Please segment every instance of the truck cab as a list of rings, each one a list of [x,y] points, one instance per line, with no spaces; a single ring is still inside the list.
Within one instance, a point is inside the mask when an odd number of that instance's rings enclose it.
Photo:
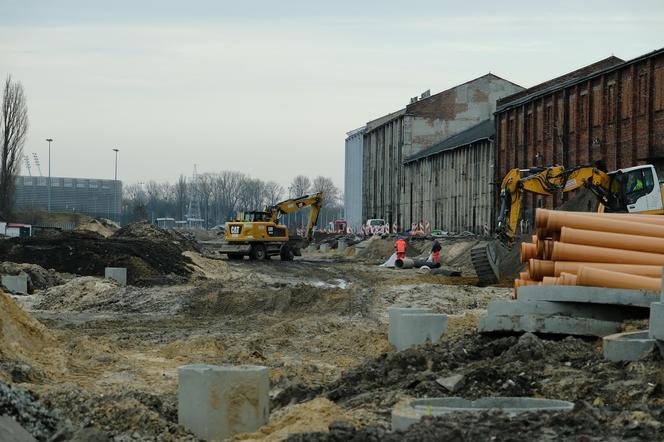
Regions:
[[[660,214],[664,212],[663,199],[663,189],[659,182],[655,168],[651,165],[642,165],[629,168],[620,169],[608,174],[611,180],[610,187],[611,193],[615,201],[611,208],[607,207],[608,211],[616,212]]]

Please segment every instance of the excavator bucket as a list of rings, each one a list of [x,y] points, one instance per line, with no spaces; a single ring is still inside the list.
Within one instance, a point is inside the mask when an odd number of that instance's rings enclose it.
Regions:
[[[500,279],[499,262],[499,255],[500,255],[496,241],[482,242],[471,249],[471,259],[474,269],[479,281],[478,286],[485,286],[497,283]]]

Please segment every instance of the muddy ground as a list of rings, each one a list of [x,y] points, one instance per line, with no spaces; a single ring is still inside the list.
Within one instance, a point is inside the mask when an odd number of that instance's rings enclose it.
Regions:
[[[460,256],[450,254],[448,262],[460,262],[464,277],[450,278],[382,268],[374,265],[391,252],[391,243],[382,240],[357,254],[309,253],[291,263],[212,260],[186,250],[188,281],[166,286],[122,287],[95,277],[62,277],[55,285],[15,299],[28,314],[9,303],[3,306],[0,380],[11,386],[5,394],[0,383],[0,407],[24,411],[19,421],[42,441],[59,434],[59,440],[89,440],[92,436],[119,441],[148,440],[196,440],[177,424],[177,366],[193,363],[249,363],[270,366],[272,410],[270,424],[254,434],[237,436],[237,440],[338,440],[486,440],[488,430],[500,440],[577,440],[580,435],[596,441],[613,434],[617,439],[650,440],[664,438],[661,427],[664,377],[661,360],[655,356],[640,363],[616,364],[603,361],[599,341],[527,336],[480,336],[474,332],[477,321],[491,299],[509,299],[510,289],[499,287],[478,288]],[[490,395],[544,397],[577,401],[577,411],[567,415],[535,415],[511,419],[499,414],[433,419],[402,434],[389,434],[389,412],[403,397],[454,396],[473,398]],[[394,305],[426,306],[450,316],[449,329],[442,342],[396,353],[387,342],[387,307]],[[436,380],[458,373],[464,380],[451,392]],[[448,244],[447,249],[463,250],[468,244]],[[426,243],[415,251],[426,252]]]

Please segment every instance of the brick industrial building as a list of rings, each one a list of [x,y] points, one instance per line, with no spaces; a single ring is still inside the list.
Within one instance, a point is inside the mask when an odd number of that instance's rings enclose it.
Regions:
[[[664,48],[626,62],[612,57],[505,98],[498,101],[496,115],[495,181],[498,185],[509,169],[560,164],[570,167],[604,159],[609,170],[649,163],[655,166],[660,177],[664,176]],[[524,202],[523,218],[533,220],[535,207],[556,207],[570,195],[549,197],[528,196]]]
[[[481,77],[431,96],[425,94],[419,99],[415,98],[403,109],[367,123],[363,140],[362,210],[364,219],[373,218],[384,218],[391,224],[395,223],[403,227],[423,220],[424,213],[438,213],[436,207],[440,209],[453,198],[463,198],[462,194],[456,194],[457,190],[443,189],[426,202],[434,206],[424,209],[415,190],[419,184],[407,182],[403,164],[406,159],[421,152],[454,135],[492,118],[497,100],[524,89],[491,73]],[[456,207],[468,211],[464,216],[473,217],[470,204]],[[493,176],[488,170],[482,170],[489,178]],[[436,222],[433,218],[424,221]]]

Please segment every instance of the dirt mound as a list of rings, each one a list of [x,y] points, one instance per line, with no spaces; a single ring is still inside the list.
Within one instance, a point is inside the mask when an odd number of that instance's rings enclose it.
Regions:
[[[70,280],[66,284],[50,288],[43,293],[35,307],[36,309],[66,311],[84,311],[89,305],[98,305],[100,300],[111,298],[119,291],[119,286],[114,281],[95,277],[81,277]]]
[[[54,434],[60,425],[60,419],[58,415],[44,406],[36,397],[33,393],[23,389],[15,389],[0,381],[0,415],[6,415],[12,417],[27,431],[39,441],[46,441]]]
[[[28,289],[30,293],[35,289],[39,290],[65,283],[63,277],[53,270],[47,270],[38,265],[32,264],[8,262],[4,262],[0,262],[0,274],[7,275],[14,275],[25,274],[28,278]]]
[[[372,236],[367,240],[350,247],[355,250],[357,257],[368,259],[388,259],[395,251],[394,246],[395,238],[390,238],[384,239],[377,236]],[[413,241],[408,240],[407,243],[407,247],[406,252],[407,256],[419,256],[422,252],[419,248],[415,247]]]
[[[258,441],[273,442],[284,440],[291,434],[305,432],[324,432],[332,422],[341,421],[352,423],[355,421],[351,414],[325,398],[317,398],[312,401],[290,407],[270,417],[270,423],[262,427],[255,433],[237,435],[231,440],[250,442]]]
[[[387,354],[369,361],[346,373],[339,379],[319,389],[309,389],[292,386],[274,399],[275,406],[322,395],[344,407],[365,408],[385,417],[401,397],[439,397],[456,396],[472,399],[488,396],[509,396],[540,397],[603,404],[610,407],[621,407],[636,403],[661,409],[661,360],[658,355],[638,364],[638,370],[605,361],[597,348],[587,341],[571,338],[558,341],[541,339],[531,334],[516,337],[492,338],[469,333],[454,340],[413,348],[400,352]],[[437,383],[437,379],[458,374],[464,379],[453,393]]]
[[[15,301],[0,291],[0,371],[4,380],[11,380],[17,382],[33,381],[64,370],[65,362],[55,339],[42,324],[20,308]]]
[[[66,385],[43,394],[42,400],[45,405],[59,410],[71,420],[75,427],[86,427],[93,426],[103,430],[105,434],[113,440],[199,441],[177,423],[177,406],[175,397],[160,397],[147,392],[133,391],[125,391],[111,394],[95,395],[71,385]]]
[[[188,266],[192,261],[181,253],[185,250],[180,243],[172,241],[118,237],[102,238],[95,233],[63,232],[57,236],[14,238],[0,242],[0,253],[6,260],[21,263],[33,263],[45,268],[52,268],[57,271],[87,276],[103,276],[105,267],[126,267],[128,271],[128,283],[135,285],[167,284],[186,280],[192,271]]]
[[[113,238],[120,238],[147,239],[167,241],[173,240],[171,236],[166,230],[152,224],[147,221],[140,221],[142,222],[131,223],[124,226],[118,230],[113,234]]]
[[[117,224],[112,221],[102,218],[98,218],[96,219],[92,219],[86,222],[78,224],[74,230],[78,232],[92,232],[96,233],[105,238],[112,236],[119,228]]]
[[[621,411],[610,410],[594,407],[586,403],[578,403],[572,412],[551,412],[525,413],[514,416],[509,416],[500,412],[464,413],[456,413],[434,418],[428,418],[404,431],[391,433],[380,427],[371,426],[358,430],[347,424],[331,424],[329,433],[320,433],[298,434],[290,436],[286,441],[328,442],[345,440],[362,441],[366,440],[390,442],[413,441],[437,442],[468,441],[483,441],[490,440],[499,442],[516,441],[604,441],[615,442],[627,440],[661,440],[664,436],[664,427],[661,423],[664,418],[664,410],[650,410],[646,408],[636,407]]]

